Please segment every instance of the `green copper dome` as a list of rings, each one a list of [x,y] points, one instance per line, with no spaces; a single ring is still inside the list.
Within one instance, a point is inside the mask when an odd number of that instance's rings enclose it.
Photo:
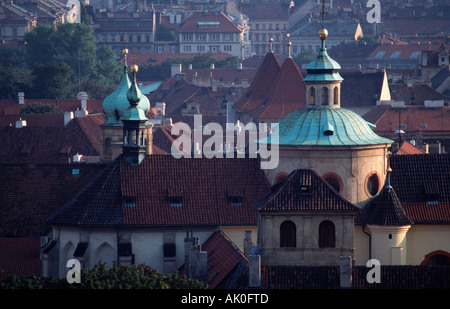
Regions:
[[[282,119],[279,124],[279,145],[291,145],[295,146],[300,145],[308,146],[312,145],[329,146],[349,146],[366,145],[389,144],[394,141],[378,136],[372,129],[374,126],[364,120],[361,116],[350,110],[343,108],[305,108],[294,111]]]
[[[128,68],[125,57],[124,71],[119,84],[117,88],[109,95],[105,98],[102,104],[102,108],[107,117],[107,119],[104,125],[122,125],[121,118],[124,114],[124,113],[130,106],[127,95],[128,91],[132,84],[128,74]],[[150,103],[148,99],[145,95],[141,95],[138,107],[143,110],[144,114],[147,114],[150,108]]]
[[[311,62],[310,62],[306,68],[307,70],[307,75],[304,79],[305,82],[310,81],[342,81],[343,79],[340,75],[338,71],[341,68],[339,64],[328,55],[325,45],[325,41],[326,35],[321,37],[321,47],[317,57]],[[320,31],[326,31],[324,28]]]

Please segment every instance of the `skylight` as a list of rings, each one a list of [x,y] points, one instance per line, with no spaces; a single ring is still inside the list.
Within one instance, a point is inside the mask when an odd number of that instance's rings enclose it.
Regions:
[[[198,28],[210,28],[208,29],[215,28],[220,28],[220,21],[198,21],[197,24]]]

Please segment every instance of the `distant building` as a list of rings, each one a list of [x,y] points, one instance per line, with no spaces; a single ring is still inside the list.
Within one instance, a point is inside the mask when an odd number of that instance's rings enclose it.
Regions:
[[[244,42],[243,29],[237,26],[222,12],[210,12],[206,10],[202,12],[194,12],[177,31],[179,44],[180,53],[190,53],[194,52],[201,53],[206,53],[225,52],[231,55],[242,59],[244,55]]]
[[[120,56],[122,51],[125,47],[138,54],[143,53],[152,53],[154,49],[155,34],[157,26],[159,23],[159,15],[154,11],[147,10],[138,12],[129,12],[125,10],[113,11],[100,10],[95,12],[94,17],[94,36],[96,37],[98,46],[107,45],[111,47],[118,57]]]

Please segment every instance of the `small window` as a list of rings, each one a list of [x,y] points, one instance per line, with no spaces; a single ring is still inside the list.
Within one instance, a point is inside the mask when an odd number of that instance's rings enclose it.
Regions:
[[[180,197],[171,197],[169,198],[170,206],[173,206],[178,207],[182,206],[182,198]]]
[[[368,176],[366,183],[366,189],[367,193],[371,196],[375,196],[378,193],[380,185],[379,186],[379,181],[378,176],[376,173],[372,173],[372,174]]]
[[[231,206],[242,206],[242,201],[243,201],[242,197],[238,196],[232,196],[228,198],[229,202]]]
[[[174,243],[166,243],[163,245],[163,249],[164,257],[176,257],[176,244]]]
[[[334,87],[334,91],[333,89],[334,95],[333,104],[337,105],[339,102],[339,91],[338,87]]]
[[[329,92],[327,87],[323,87],[322,90],[322,105],[328,105],[329,99]]]
[[[311,87],[309,91],[309,99],[310,105],[314,105],[315,103],[315,88]]]
[[[335,246],[335,228],[334,223],[328,220],[325,220],[320,223],[319,228],[319,248],[334,248]]]
[[[80,169],[72,169],[72,175],[76,176],[74,175],[80,175]]]
[[[136,205],[136,201],[134,197],[124,197],[123,201],[124,205],[124,207],[135,207]]]
[[[290,221],[284,221],[280,226],[280,247],[296,247],[296,226],[294,222]]]

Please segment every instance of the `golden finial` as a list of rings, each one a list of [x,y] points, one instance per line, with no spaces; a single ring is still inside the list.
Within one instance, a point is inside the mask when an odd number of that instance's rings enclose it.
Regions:
[[[287,35],[286,33],[286,36],[288,40],[288,45],[287,43],[288,49],[288,56],[290,59],[291,55],[291,46],[292,44],[290,40],[289,41],[290,36],[289,32]]]
[[[273,49],[273,38],[270,38],[269,41],[269,50],[272,51]]]
[[[122,53],[124,54],[122,55],[127,55],[129,51],[127,51],[129,50],[125,48],[126,49],[123,49]]]
[[[130,72],[133,73],[137,73],[139,68],[138,67],[136,64],[133,64],[130,68]]]
[[[322,41],[326,39],[328,35],[328,33],[327,29],[324,28],[320,30],[319,33],[319,37]]]

